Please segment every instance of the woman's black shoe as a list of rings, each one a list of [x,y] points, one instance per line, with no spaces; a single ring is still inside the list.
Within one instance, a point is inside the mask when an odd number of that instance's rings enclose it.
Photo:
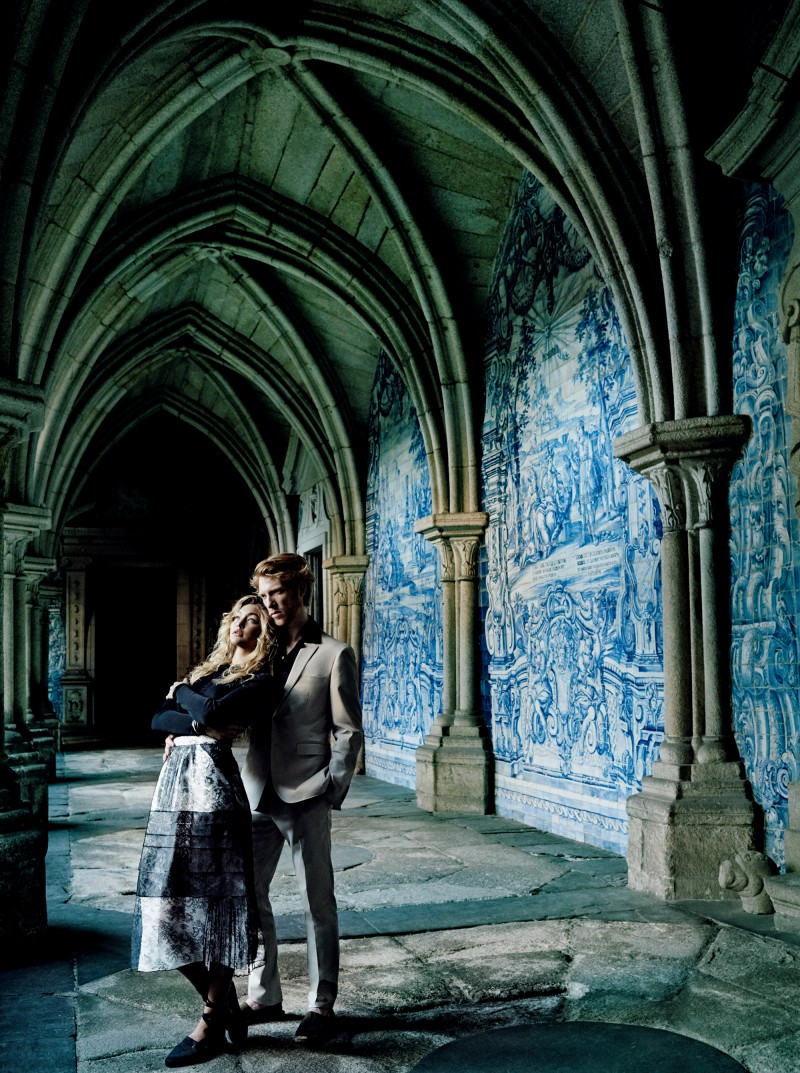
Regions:
[[[202,1063],[208,1061],[222,1053],[231,1053],[232,1051],[225,1039],[226,1017],[227,1011],[212,1009],[209,1013],[203,1012],[202,1017],[210,1029],[207,1035],[202,1041],[195,1041],[190,1036],[184,1037],[165,1058],[165,1066],[172,1068]],[[210,1002],[206,1001],[206,1006],[213,1006]]]

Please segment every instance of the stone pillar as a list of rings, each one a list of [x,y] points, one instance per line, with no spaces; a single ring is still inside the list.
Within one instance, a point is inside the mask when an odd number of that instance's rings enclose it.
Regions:
[[[369,561],[369,556],[335,556],[324,560],[322,566],[329,574],[332,599],[329,625],[333,636],[351,646],[355,652],[357,661],[360,666],[362,633],[362,606],[364,578]]]
[[[45,893],[46,889],[44,861],[47,844],[46,830],[34,817],[30,808],[21,801],[18,777],[9,763],[5,737],[5,722],[0,720],[0,876],[0,935],[4,936],[9,947],[22,944],[43,934],[47,921]],[[9,476],[14,450],[22,438],[41,426],[44,412],[41,390],[19,382],[2,379],[0,383],[0,547],[4,547],[3,528]],[[0,651],[0,667],[5,665]],[[0,631],[0,649],[4,639]]]
[[[18,777],[21,799],[29,804],[35,816],[46,824],[48,807],[47,782],[54,765],[55,742],[51,735],[39,733],[35,738],[31,732],[28,717],[30,706],[29,688],[30,648],[29,611],[24,564],[24,556],[29,543],[49,521],[49,513],[35,508],[9,504],[4,509],[3,538],[4,560],[3,609],[3,689],[6,747],[9,763]]]
[[[206,633],[206,585],[204,576],[182,569],[178,572],[176,588],[176,674],[181,678],[188,670],[204,660],[208,650],[208,641]]]
[[[66,651],[65,672],[62,677],[63,697],[63,734],[88,736],[93,726],[93,683],[87,669],[86,660],[87,656],[86,571],[92,560],[86,557],[70,557],[62,560],[61,564],[65,574],[66,619]]]
[[[475,512],[467,514],[439,514],[420,520],[414,529],[437,546],[442,557],[443,643],[444,660],[443,703],[442,712],[416,752],[416,786],[418,807],[434,812],[465,812],[483,814],[493,811],[493,765],[489,735],[481,711],[478,689],[479,675],[479,645],[477,631],[479,589],[478,561],[480,545],[488,520],[488,514]]]
[[[347,556],[338,556],[323,560],[322,565],[328,579],[326,591],[332,595],[328,603],[326,629],[338,639],[353,647],[359,669],[361,664],[363,584],[370,556]],[[357,774],[363,774],[365,770],[364,747],[362,743],[355,770]]]
[[[49,697],[48,688],[49,626],[49,605],[40,592],[41,582],[56,569],[55,559],[27,555],[22,563],[26,584],[29,659],[28,704],[26,712],[26,719],[31,737],[40,752],[44,755],[50,781],[55,778],[55,764],[56,752],[60,745],[60,726]]]
[[[718,886],[720,862],[755,847],[755,811],[734,741],[730,703],[729,658],[729,604],[727,483],[730,469],[749,433],[749,419],[737,415],[659,423],[639,428],[615,441],[615,454],[652,481],[661,501],[663,524],[662,565],[665,700],[664,709],[665,731],[660,753],[639,794],[628,799],[629,839],[628,857],[629,885],[667,899],[715,899],[737,895]]]

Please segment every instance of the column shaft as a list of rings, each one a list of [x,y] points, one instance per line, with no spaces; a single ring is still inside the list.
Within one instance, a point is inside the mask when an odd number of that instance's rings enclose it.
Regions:
[[[663,762],[678,765],[691,762],[692,704],[692,652],[689,609],[689,557],[687,535],[685,531],[672,530],[664,533],[662,544],[663,625],[664,651],[664,713],[665,731],[660,750],[660,757]]]

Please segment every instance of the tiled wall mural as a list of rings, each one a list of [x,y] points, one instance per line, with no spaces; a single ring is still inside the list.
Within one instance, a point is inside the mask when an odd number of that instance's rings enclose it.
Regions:
[[[414,522],[431,513],[430,481],[419,424],[403,383],[386,355],[381,356],[374,382],[369,423],[369,461],[366,522],[369,565],[365,578],[361,677],[367,774],[409,787],[415,786],[415,751],[441,709],[442,677],[442,633],[438,551],[414,531]]]
[[[638,423],[630,363],[610,295],[575,232],[538,181],[529,175],[523,182],[496,267],[491,303],[486,362],[486,405],[483,432],[484,509],[491,515],[487,537],[484,602],[488,703],[496,765],[497,813],[621,852],[626,846],[625,802],[651,768],[662,733],[663,686],[660,567],[660,513],[651,485],[612,456],[612,440]]]
[[[730,485],[733,631],[732,660],[734,722],[738,744],[757,800],[765,811],[767,854],[783,864],[783,832],[787,817],[787,784],[797,779],[800,750],[800,696],[797,625],[800,608],[800,562],[798,558],[800,527],[794,507],[796,488],[788,467],[791,422],[784,409],[787,385],[786,352],[778,331],[778,293],[792,241],[791,219],[770,187],[752,187],[743,219],[733,352],[734,410],[752,416],[753,434],[740,462],[733,469]]]
[[[48,640],[48,696],[57,717],[63,721],[63,691],[61,679],[66,667],[66,629],[63,598],[48,600],[49,631]]]
[[[525,178],[498,261],[490,309],[483,442],[484,509],[491,515],[483,563],[483,689],[496,759],[497,812],[624,853],[626,841],[625,801],[649,772],[662,734],[663,687],[658,503],[649,484],[611,456],[612,440],[637,425],[634,388],[625,346],[610,296],[570,224],[535,179]],[[735,410],[752,416],[755,433],[732,474],[730,498],[732,525],[733,700],[736,737],[758,800],[765,810],[768,853],[781,864],[788,783],[800,777],[800,651],[796,625],[800,611],[800,527],[793,505],[796,492],[788,468],[789,421],[785,414],[786,356],[778,334],[777,294],[791,242],[791,221],[770,189],[753,187],[744,218],[733,359]],[[362,678],[368,773],[407,786],[415,785],[414,752],[441,706],[442,658],[438,554],[412,528],[431,509],[428,474],[415,414],[394,367],[383,357],[376,375],[372,400],[367,512],[369,567],[365,582]]]

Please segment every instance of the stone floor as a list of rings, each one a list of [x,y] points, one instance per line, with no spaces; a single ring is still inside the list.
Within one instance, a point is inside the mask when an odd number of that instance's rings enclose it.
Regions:
[[[407,1073],[519,1071],[527,1053],[526,1073],[630,1070],[616,1041],[622,1031],[633,1061],[651,1073],[745,1069],[751,1073],[800,1072],[800,940],[775,932],[774,918],[744,915],[738,902],[665,904],[627,888],[624,859],[499,817],[429,814],[416,809],[413,793],[360,775],[334,823],[335,862],[343,944],[338,1038],[323,1048],[308,1049],[293,1042],[295,1021],[255,1029],[240,1056],[222,1056],[207,1065],[211,1073]],[[142,1073],[162,1069],[165,1052],[194,1024],[197,1012],[194,994],[178,973],[138,974],[127,968],[131,917],[140,845],[160,758],[158,749],[65,753],[52,793],[48,862],[49,929],[46,943],[0,973],[0,1070],[16,1073]],[[275,889],[285,1007],[300,1019],[305,995],[303,925],[291,865],[282,860]],[[568,1044],[551,1045],[554,1025]],[[512,1043],[518,1061],[499,1058]],[[651,1055],[638,1040],[656,1041]]]

